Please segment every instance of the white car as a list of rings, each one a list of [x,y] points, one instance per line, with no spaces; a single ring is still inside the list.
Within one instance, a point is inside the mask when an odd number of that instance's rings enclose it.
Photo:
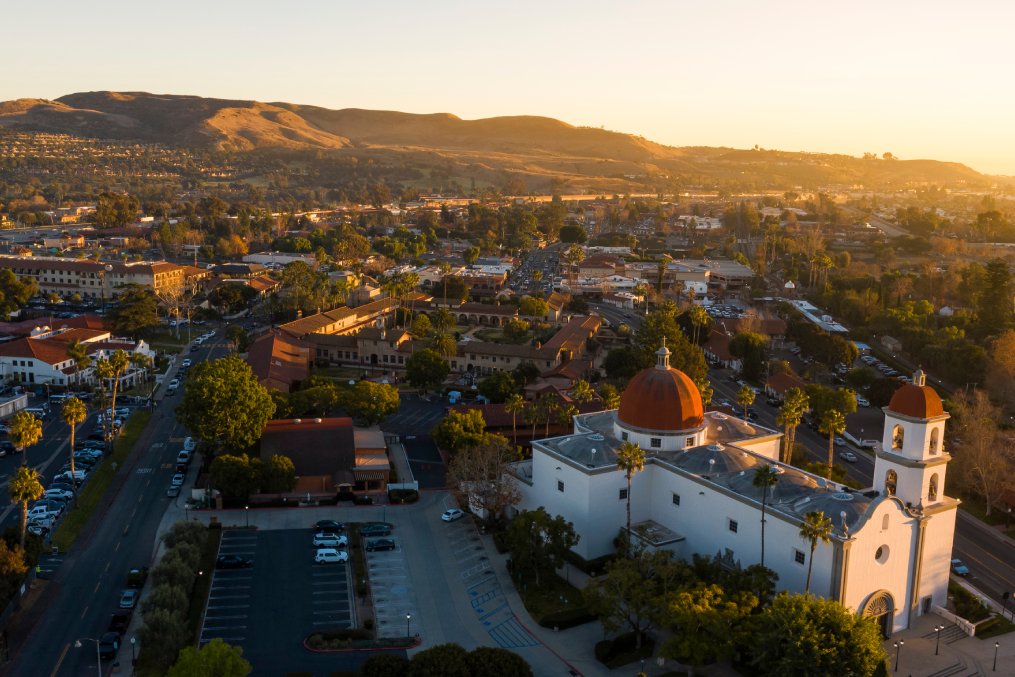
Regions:
[[[56,488],[49,488],[44,493],[44,497],[52,497],[62,499],[70,499],[74,496],[73,492],[67,490]]]
[[[184,450],[188,452],[192,452],[196,449],[197,445],[196,440],[192,437],[187,437],[184,439],[183,446]]]
[[[176,473],[173,477],[171,481],[171,486],[175,486],[177,487],[182,486],[185,480],[185,476],[184,473]]]
[[[857,396],[857,405],[863,407],[869,407],[870,405],[870,401],[865,398]]]
[[[314,562],[319,564],[326,563],[344,563],[349,561],[349,553],[345,550],[338,550],[334,548],[320,548],[315,551]]]
[[[465,513],[460,509],[456,508],[452,508],[447,510],[442,514],[441,519],[446,522],[451,522],[459,519],[463,517]]]
[[[192,362],[193,361],[189,358],[185,358],[182,362],[182,367],[187,368],[191,366]]]
[[[349,544],[346,536],[327,532],[319,532],[314,535],[313,540],[313,546],[318,547],[332,547],[330,548],[345,547]]]
[[[72,475],[71,471],[66,471],[57,475],[54,479],[58,480],[62,479],[69,480],[83,481],[86,477],[87,473],[83,470],[75,469]]]

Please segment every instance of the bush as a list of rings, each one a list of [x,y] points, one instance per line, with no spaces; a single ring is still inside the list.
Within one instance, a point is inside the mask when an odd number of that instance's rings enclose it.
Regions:
[[[591,560],[587,560],[570,550],[565,553],[565,559],[571,564],[588,575],[593,576],[597,576],[605,572],[606,566],[608,564],[616,558],[616,554],[609,554]]]
[[[969,592],[953,581],[949,581],[949,594],[951,595],[954,608],[956,614],[969,621],[974,623],[987,618],[990,616],[989,610],[982,605],[977,597]]]
[[[497,531],[493,533],[493,539],[496,549],[499,554],[503,554],[509,551],[509,544],[506,531]]]
[[[168,549],[172,549],[181,543],[188,543],[199,549],[203,545],[207,535],[205,526],[198,522],[188,522],[182,521],[174,524],[163,538],[165,544]]]
[[[171,551],[165,555],[158,565],[152,571],[153,582],[157,585],[166,584],[179,586],[187,590],[191,588],[195,575],[195,568],[190,566]]]
[[[333,631],[314,633],[307,640],[307,645],[314,649],[338,649],[352,646],[355,641],[370,640],[374,638],[374,631],[358,628],[353,628]]]
[[[365,495],[356,495],[353,499],[354,505],[369,505],[373,504],[373,500],[371,496]]]
[[[654,651],[654,639],[643,635],[641,649],[636,648],[637,641],[635,632],[629,632],[610,640],[599,641],[595,646],[595,655],[597,660],[612,670],[642,659],[651,657]]]
[[[550,628],[566,629],[587,623],[597,620],[597,616],[583,606],[570,609],[566,609],[545,614],[536,620],[540,626]]]
[[[391,503],[401,504],[414,503],[419,500],[419,495],[418,491],[409,489],[397,489],[389,491],[389,499]]]
[[[361,665],[359,674],[365,677],[403,677],[408,670],[409,660],[404,657],[388,653],[381,653],[371,657]]]
[[[187,591],[181,586],[164,583],[153,588],[151,592],[142,603],[142,611],[147,614],[156,609],[164,609],[171,612],[185,613],[189,605]]]

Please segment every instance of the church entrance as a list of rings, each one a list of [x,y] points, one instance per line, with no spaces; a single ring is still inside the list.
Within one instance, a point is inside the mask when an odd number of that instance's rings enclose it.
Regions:
[[[861,614],[864,617],[871,617],[876,620],[880,628],[882,636],[887,639],[891,637],[893,628],[894,608],[894,600],[890,593],[885,590],[880,590],[872,594],[864,605]]]

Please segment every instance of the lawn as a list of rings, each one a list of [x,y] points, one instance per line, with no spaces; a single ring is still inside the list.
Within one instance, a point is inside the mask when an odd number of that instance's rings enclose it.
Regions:
[[[148,336],[147,341],[151,346],[173,352],[178,352],[181,348],[187,344],[187,334],[185,326],[181,331],[180,338],[176,337],[175,333],[168,331],[151,332]],[[191,329],[191,335],[195,337],[200,334]]]
[[[123,432],[114,443],[112,455],[100,463],[91,477],[79,493],[77,503],[64,518],[53,535],[52,542],[63,552],[68,551],[110,486],[118,468],[122,465],[141,433],[146,427],[152,415],[150,411],[137,411],[128,419]]]
[[[976,628],[976,637],[981,640],[1006,634],[1015,630],[1015,624],[999,616],[995,616],[993,620],[984,623]]]
[[[516,584],[524,605],[534,620],[542,626],[566,628],[596,619],[586,608],[580,591],[572,585],[552,572],[543,572],[540,577],[539,585],[535,585],[535,578],[530,575]]]

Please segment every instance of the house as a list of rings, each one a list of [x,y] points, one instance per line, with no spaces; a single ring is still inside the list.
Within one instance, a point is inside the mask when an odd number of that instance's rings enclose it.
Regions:
[[[780,401],[784,401],[787,391],[794,388],[804,389],[806,384],[794,375],[784,372],[780,372],[775,374],[771,374],[765,384],[765,391],[767,395]]]
[[[107,359],[119,349],[131,355],[139,354],[152,358],[155,354],[144,341],[113,337],[109,331],[83,328],[64,328],[54,331],[45,326],[29,336],[0,344],[0,380],[11,378],[21,383],[66,386],[74,384],[90,384],[95,380],[94,362],[99,359]],[[144,381],[146,370],[130,367],[119,377],[120,387],[130,387]],[[73,343],[79,343],[92,363],[88,368],[80,370],[68,350]]]
[[[273,330],[256,338],[249,346],[245,359],[260,383],[267,388],[286,392],[290,392],[309,377],[311,354],[311,348],[303,341],[277,330]]]

